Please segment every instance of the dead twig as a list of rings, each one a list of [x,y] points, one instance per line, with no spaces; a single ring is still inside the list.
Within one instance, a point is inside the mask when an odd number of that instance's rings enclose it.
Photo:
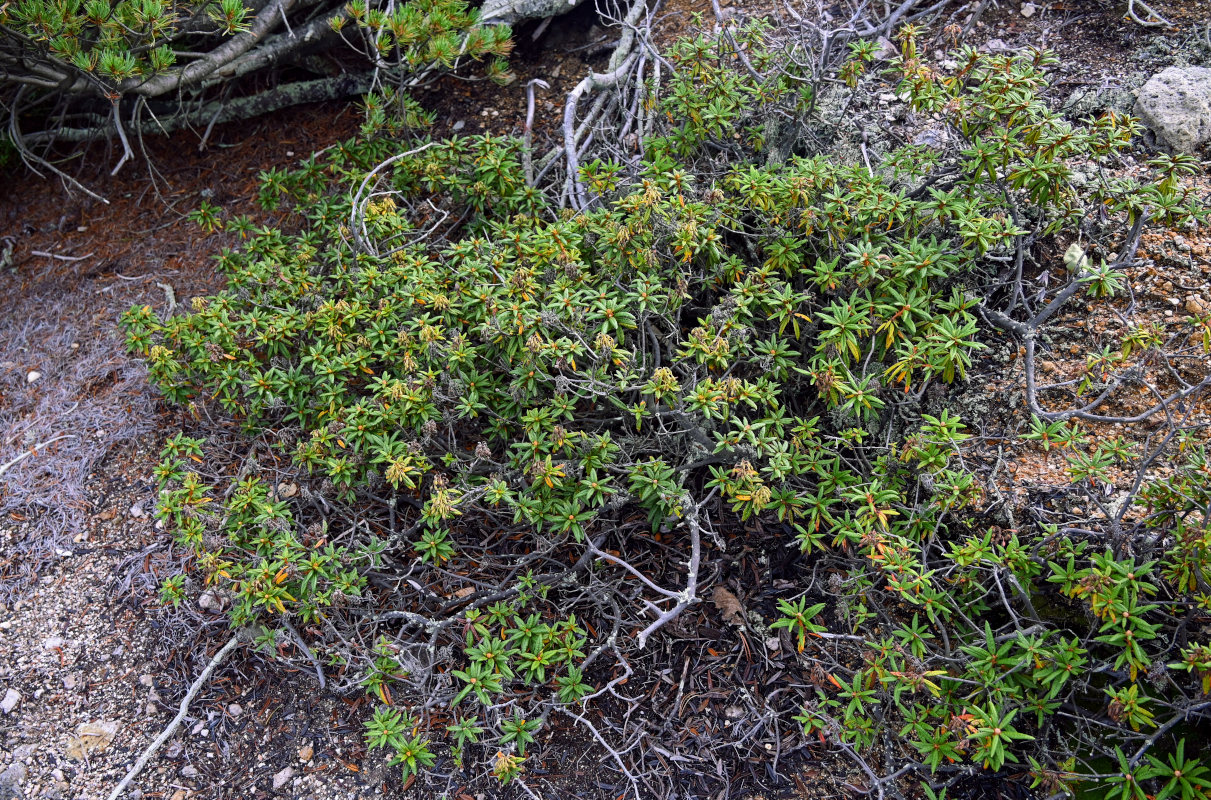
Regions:
[[[177,714],[162,732],[144,751],[122,780],[109,796],[108,800],[118,800],[129,784],[142,770],[160,747],[173,735],[188,713],[189,705],[215,670],[240,642],[240,637],[237,633],[212,658],[181,701]]]

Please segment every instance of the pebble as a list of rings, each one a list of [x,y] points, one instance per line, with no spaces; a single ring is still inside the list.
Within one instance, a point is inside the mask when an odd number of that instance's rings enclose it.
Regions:
[[[34,383],[42,377],[42,373],[36,370],[30,370],[26,376],[26,380],[28,384]]]
[[[0,711],[7,715],[13,712],[21,701],[22,696],[16,689],[9,688],[0,702]]]
[[[137,519],[142,518],[147,515],[144,509],[142,503],[136,503],[130,507],[129,513],[131,517]]]
[[[43,649],[49,651],[59,649],[65,644],[65,640],[61,637],[53,636],[45,639],[43,643]]]
[[[144,674],[139,677],[138,681],[142,686],[150,688],[154,685],[154,677],[150,674]]]
[[[1037,11],[1037,7],[1034,3],[1028,2],[1022,4],[1020,10],[1021,15],[1026,18],[1032,17]]]
[[[1185,305],[1185,310],[1189,313],[1195,315],[1200,315],[1205,314],[1208,310],[1208,305],[1199,299],[1194,297],[1187,298]]]
[[[280,790],[290,779],[294,774],[294,769],[291,767],[286,767],[273,776],[273,790]]]
[[[306,745],[298,749],[298,757],[301,762],[309,762],[312,758],[314,754],[314,750],[312,746]]]
[[[237,703],[231,703],[227,708],[227,712],[233,717],[238,717],[242,714],[243,710],[242,706]]]
[[[21,794],[17,791],[19,786],[25,780],[27,773],[26,767],[22,764],[14,763],[0,773],[0,790],[6,790],[11,791],[13,797],[21,797]]]
[[[198,776],[199,772],[196,768],[191,765],[187,765],[181,769],[180,773],[183,778],[194,778]]]
[[[218,594],[211,590],[207,590],[201,594],[198,600],[198,604],[201,609],[214,613],[219,613],[223,610],[224,604],[222,599]]]
[[[69,674],[63,677],[62,681],[65,689],[72,691],[76,689],[79,684],[79,680],[77,676],[73,674]]]

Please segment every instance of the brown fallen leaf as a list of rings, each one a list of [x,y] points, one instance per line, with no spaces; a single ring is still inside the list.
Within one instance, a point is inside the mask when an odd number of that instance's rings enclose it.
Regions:
[[[713,591],[712,602],[721,612],[725,622],[740,627],[745,626],[745,615],[743,607],[734,593],[722,586],[716,586]]]

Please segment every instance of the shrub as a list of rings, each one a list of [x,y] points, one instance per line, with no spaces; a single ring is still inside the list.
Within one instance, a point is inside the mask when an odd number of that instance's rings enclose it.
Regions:
[[[821,737],[860,761],[881,748],[893,778],[915,776],[942,790],[978,770],[1062,791],[1082,780],[1111,782],[1111,792],[1204,792],[1175,774],[1201,768],[1161,734],[1204,712],[1210,669],[1204,645],[1181,642],[1182,610],[1206,609],[1205,456],[1196,448],[1188,465],[1140,493],[1156,558],[1132,555],[1141,542],[1043,526],[989,531],[968,429],[939,399],[964,379],[981,344],[983,316],[1012,322],[1022,284],[1008,284],[1009,311],[996,311],[997,275],[1037,245],[1093,232],[1108,238],[1151,213],[1178,222],[1206,216],[1172,174],[1145,185],[1110,179],[1075,186],[1075,168],[1110,163],[1130,142],[1135,122],[1112,115],[1078,126],[1058,118],[1043,102],[1048,54],[987,55],[961,50],[954,75],[942,76],[920,59],[916,29],[901,32],[900,87],[917,113],[940,115],[957,138],[938,148],[908,145],[869,165],[798,151],[784,162],[764,160],[775,118],[792,119],[817,100],[757,27],[730,39],[699,37],[675,45],[658,128],[637,163],[591,161],[577,176],[590,202],[585,213],[568,214],[524,180],[518,143],[486,136],[428,144],[383,165],[383,142],[355,142],[293,174],[265,176],[266,204],[287,196],[299,213],[300,231],[261,230],[218,259],[230,286],[168,321],[141,307],[124,316],[127,338],[169,400],[200,412],[216,404],[259,442],[240,463],[221,455],[229,444],[178,437],[164,450],[160,514],[194,554],[193,570],[231,596],[233,625],[261,627],[264,642],[291,641],[399,711],[382,708],[366,726],[370,744],[392,748],[407,774],[427,767],[443,731],[459,765],[486,729],[498,734],[480,762],[510,781],[547,715],[609,693],[620,679],[589,668],[607,654],[629,675],[630,633],[642,643],[697,599],[703,548],[725,549],[741,521],[782,530],[813,558],[815,579],[781,600],[771,630],[786,628],[819,687],[802,689],[794,716],[807,739]],[[665,573],[685,586],[668,589],[633,566],[644,529],[691,549],[685,567]],[[1079,253],[1066,293],[1114,294],[1130,255],[1097,267]],[[1074,442],[1073,427],[1048,415],[1032,430],[1039,443]],[[1125,445],[1073,464],[1073,480],[1086,482]],[[844,74],[857,92],[871,48],[856,44]],[[732,41],[743,42],[752,69],[741,68]],[[440,708],[454,709],[453,725],[431,723]],[[295,469],[311,482],[292,500]],[[326,193],[327,183],[375,190]],[[436,652],[457,653],[446,672]],[[479,589],[450,601],[456,585]]]

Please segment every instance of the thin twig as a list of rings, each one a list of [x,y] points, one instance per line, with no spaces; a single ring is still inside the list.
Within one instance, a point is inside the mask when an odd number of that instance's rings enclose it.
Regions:
[[[77,262],[85,260],[93,256],[93,251],[83,256],[75,257],[56,254],[38,250],[32,250],[31,255],[59,260],[67,262]]]

